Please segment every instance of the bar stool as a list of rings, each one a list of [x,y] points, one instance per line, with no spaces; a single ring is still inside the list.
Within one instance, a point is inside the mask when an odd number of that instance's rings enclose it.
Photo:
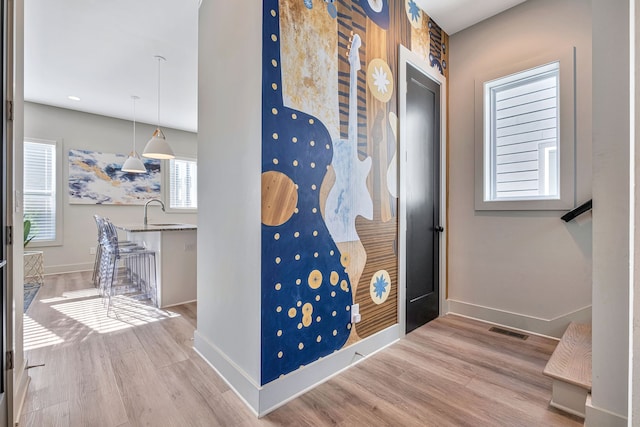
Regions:
[[[99,271],[99,286],[101,294],[107,301],[107,314],[109,314],[113,296],[125,294],[138,300],[149,300],[153,306],[157,306],[155,251],[134,244],[120,245],[115,227],[107,218],[101,218],[101,253]]]
[[[94,213],[94,219],[96,223],[97,229],[97,243],[92,278],[92,282],[97,289],[100,285],[100,269],[102,257],[102,234],[104,231],[105,218],[102,217]],[[127,241],[119,241],[119,246],[123,247],[125,246],[129,247],[137,245],[133,242]]]

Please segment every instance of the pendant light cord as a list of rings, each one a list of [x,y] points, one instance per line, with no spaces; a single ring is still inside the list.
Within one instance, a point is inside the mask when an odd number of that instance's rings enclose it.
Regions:
[[[136,149],[136,101],[137,97],[134,95],[133,97],[132,95],[133,103],[133,148],[134,154],[138,155],[137,154]]]
[[[160,64],[162,59],[161,55],[157,57],[158,61],[158,70],[157,75],[158,79],[157,84],[157,124],[158,130],[160,127],[160,76]]]
[[[160,129],[160,63],[164,58],[159,55],[155,57],[158,58],[158,122],[157,120],[158,129]]]
[[[160,108],[161,86],[161,61],[166,61],[166,58],[160,55],[156,55],[155,57],[158,61],[157,78],[157,128],[154,134],[164,139],[164,134],[160,128]]]

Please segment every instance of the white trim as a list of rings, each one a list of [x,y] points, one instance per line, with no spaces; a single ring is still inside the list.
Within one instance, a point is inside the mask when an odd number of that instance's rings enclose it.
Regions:
[[[591,399],[591,393],[587,397],[585,408],[585,427],[628,427],[627,418],[623,416],[610,412],[604,409],[593,406]]]
[[[629,242],[629,352],[628,370],[629,374],[627,403],[628,411],[627,417],[630,425],[640,424],[640,298],[638,282],[640,265],[636,248],[640,241],[638,207],[640,199],[640,175],[637,168],[640,164],[636,159],[639,146],[640,125],[638,105],[640,101],[640,95],[636,92],[640,82],[640,67],[637,38],[640,34],[640,27],[638,23],[640,19],[640,9],[637,0],[631,0],[629,17],[630,67],[629,77],[630,97],[630,153],[629,157],[630,165],[630,195],[629,230],[631,230]]]
[[[474,109],[475,127],[474,131],[475,161],[475,210],[568,210],[575,207],[576,182],[575,173],[576,139],[576,92],[575,88],[576,76],[576,52],[575,47],[552,48],[548,54],[528,58],[524,57],[523,61],[512,63],[506,66],[476,77],[475,82],[475,98]],[[560,114],[559,124],[560,132],[558,139],[559,148],[560,188],[560,198],[555,200],[551,199],[540,199],[485,201],[485,187],[484,182],[488,178],[485,172],[485,136],[484,124],[485,120],[484,83],[506,76],[556,61],[560,62],[559,86]]]
[[[398,80],[399,128],[398,160],[399,164],[399,208],[398,212],[399,224],[398,246],[399,252],[398,279],[398,322],[401,328],[402,337],[406,334],[406,236],[407,229],[406,206],[406,170],[407,148],[405,143],[406,137],[406,128],[403,123],[406,115],[406,97],[407,87],[406,83],[407,71],[407,64],[410,64],[429,78],[440,85],[440,139],[440,225],[444,228],[444,232],[440,233],[439,280],[439,316],[443,315],[449,310],[446,298],[446,259],[447,249],[446,245],[448,232],[446,220],[447,216],[446,208],[447,182],[447,145],[447,100],[446,79],[437,69],[432,67],[418,55],[412,52],[404,46],[399,45],[399,76]]]
[[[94,261],[89,263],[63,264],[61,265],[45,266],[45,276],[58,274],[79,272],[86,271],[92,271],[94,267]]]
[[[560,342],[561,338],[553,336],[546,335],[532,331],[518,328],[503,324],[489,321],[472,317],[465,315],[451,312],[447,314],[448,316],[459,317],[485,323],[485,324],[509,329],[509,330],[522,333],[526,335],[532,335],[555,341]]]
[[[194,333],[194,350],[209,364],[252,411],[257,417],[259,405],[259,393],[260,387],[256,381],[221,350],[197,330]]]
[[[397,324],[314,362],[267,384],[260,386],[240,367],[231,360],[216,346],[196,331],[194,335],[194,350],[215,370],[256,416],[262,417],[320,384],[325,382],[368,357],[395,343],[400,337],[401,328]]]
[[[550,319],[546,319],[474,304],[455,300],[449,299],[449,313],[471,318],[485,322],[508,327],[526,332],[548,337],[561,338],[566,328],[570,322],[585,323],[591,323],[592,310],[591,305],[580,308],[572,312],[561,315]]]
[[[262,386],[260,393],[260,399],[259,416],[261,417],[267,414],[324,382],[350,368],[354,365],[389,346],[396,342],[400,337],[400,329],[398,325],[394,325],[386,329],[316,361],[285,376]]]
[[[551,406],[571,414],[584,418],[586,402],[589,390],[579,386],[565,382],[559,379],[554,378],[552,386],[552,397],[549,403]]]
[[[18,425],[19,421],[21,418],[25,403],[29,385],[31,380],[27,373],[27,369],[26,369],[28,361],[25,359],[15,379],[15,385],[18,385],[14,388],[13,413],[15,425]],[[13,371],[9,370],[6,374],[9,375],[14,375]]]

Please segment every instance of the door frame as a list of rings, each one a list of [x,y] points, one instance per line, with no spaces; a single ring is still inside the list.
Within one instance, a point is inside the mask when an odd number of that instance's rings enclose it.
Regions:
[[[406,335],[406,235],[407,231],[406,202],[406,166],[407,152],[405,119],[406,115],[407,71],[408,63],[440,86],[440,225],[444,228],[444,232],[440,233],[439,250],[439,317],[448,312],[448,307],[446,295],[447,285],[447,272],[446,268],[447,240],[448,231],[446,222],[447,216],[447,145],[447,91],[446,78],[421,57],[401,44],[399,48],[398,79],[399,125],[398,160],[399,174],[399,206],[398,215],[399,221],[398,244],[399,259],[398,272],[398,322],[401,336]]]

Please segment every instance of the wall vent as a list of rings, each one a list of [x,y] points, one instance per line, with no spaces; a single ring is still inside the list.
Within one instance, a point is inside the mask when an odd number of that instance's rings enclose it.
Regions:
[[[489,331],[517,338],[522,340],[526,340],[528,337],[528,335],[512,331],[497,327],[490,327]]]

